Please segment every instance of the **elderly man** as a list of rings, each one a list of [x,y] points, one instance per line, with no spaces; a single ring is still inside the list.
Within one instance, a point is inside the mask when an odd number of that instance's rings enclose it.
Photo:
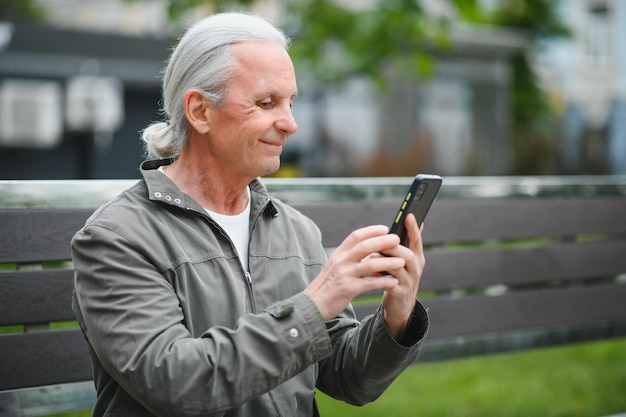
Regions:
[[[281,31],[259,17],[235,12],[209,16],[189,29],[174,49],[163,77],[163,105],[167,120],[147,127],[143,133],[149,159],[141,165],[141,181],[96,211],[72,241],[72,251],[76,273],[73,307],[89,346],[98,396],[93,416],[318,416],[314,388],[352,404],[364,404],[377,398],[403,369],[414,362],[428,327],[427,314],[416,298],[424,261],[420,230],[413,216],[408,216],[409,244],[403,247],[386,226],[374,225],[352,232],[327,260],[319,230],[311,220],[268,194],[259,178],[279,169],[281,149],[297,128],[291,109],[298,91],[294,69],[287,51],[289,41]],[[385,291],[378,312],[358,323],[349,302],[357,295],[377,288]]]

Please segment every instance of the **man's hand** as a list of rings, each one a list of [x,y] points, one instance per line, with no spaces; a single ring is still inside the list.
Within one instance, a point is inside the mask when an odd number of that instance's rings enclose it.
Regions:
[[[397,272],[405,269],[406,258],[411,258],[406,252],[403,257],[395,254],[404,252],[399,250],[401,246],[399,237],[394,234],[388,234],[389,230],[386,226],[377,225],[362,228],[352,232],[330,256],[327,263],[318,276],[304,291],[316,304],[324,320],[332,319],[345,309],[355,296],[365,292],[380,289],[390,292],[398,285],[399,279],[395,276],[382,276],[379,271],[391,271],[405,279],[404,275]],[[376,256],[371,254],[390,253],[390,257]],[[398,299],[401,293],[391,292]],[[392,300],[387,302],[393,307],[396,303]]]
[[[353,298],[364,292],[381,289],[385,292],[382,300],[385,321],[391,335],[397,340],[401,338],[407,323],[413,311],[421,277],[425,264],[425,260],[421,236],[421,231],[413,214],[409,214],[405,220],[408,236],[408,247],[401,245],[399,237],[394,234],[388,234],[389,229],[385,226],[371,226],[359,229],[350,234],[332,254],[322,271],[304,292],[311,297],[325,320],[333,318],[346,308]],[[380,271],[387,271],[389,275],[383,275]]]
[[[405,223],[408,233],[408,247],[398,245],[384,254],[404,259],[404,266],[400,268],[387,270],[389,274],[398,280],[398,285],[385,289],[382,302],[384,310],[385,321],[391,335],[397,340],[401,338],[407,323],[415,306],[420,281],[425,265],[425,260],[421,232],[413,213],[405,217]]]

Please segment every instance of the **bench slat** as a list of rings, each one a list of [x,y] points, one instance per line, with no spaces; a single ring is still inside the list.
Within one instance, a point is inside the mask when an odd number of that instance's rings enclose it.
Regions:
[[[0,365],[0,390],[13,389],[90,380],[93,378],[86,342],[79,329],[14,334],[8,335],[0,335]]]
[[[34,270],[12,271],[0,273],[0,325],[47,323],[57,321],[75,320],[71,307],[71,297],[73,289],[73,271],[69,269],[48,269],[46,270]]]
[[[626,234],[626,198],[622,197],[592,198],[594,199],[574,198],[536,200],[532,199],[478,200],[469,201],[455,200],[438,200],[433,204],[425,223],[424,240],[426,244],[437,244],[447,242],[470,242],[488,239],[517,239],[539,237],[547,237],[552,238],[592,233]],[[336,202],[321,204],[299,204],[293,205],[314,220],[322,230],[325,247],[337,247],[351,231],[359,227],[372,224],[382,224],[389,225],[398,207],[397,203],[381,202],[347,203]]]
[[[441,200],[434,203],[426,223],[425,242],[431,244],[450,240],[458,242],[482,240],[489,238],[518,238],[542,236],[552,237],[584,233],[626,233],[626,198],[616,197],[584,199],[579,198],[535,200],[524,199],[476,201]],[[0,234],[3,238],[0,242],[0,263],[23,263],[70,259],[68,242],[76,231],[81,228],[94,209],[24,209],[20,210],[0,210]],[[384,202],[360,202],[354,203],[303,204],[295,206],[319,224],[324,234],[324,245],[330,247],[336,246],[355,228],[371,224],[390,224],[390,220],[398,207],[396,203]]]
[[[546,328],[550,326],[575,325],[597,323],[626,318],[626,285],[595,285],[574,287],[512,292],[499,296],[467,296],[459,298],[446,298],[424,299],[423,304],[428,308],[431,319],[431,327],[428,337],[434,339],[538,328]],[[376,305],[355,305],[357,316],[361,318],[374,312]]]
[[[532,285],[562,281],[579,281],[587,279],[597,279],[614,277],[626,271],[626,241],[600,241],[595,242],[560,244],[555,243],[533,248],[494,248],[451,250],[437,248],[426,252],[426,267],[421,285],[422,291],[442,291],[467,288],[478,288],[496,284],[511,285]]]
[[[481,333],[511,331],[519,329],[602,322],[620,318],[626,318],[626,285],[597,285],[534,291],[515,292],[495,297],[465,297],[458,299],[437,299],[430,303],[426,301],[432,315],[432,337],[446,337]]]
[[[438,210],[434,204],[427,220],[429,239],[434,242],[468,242],[494,238],[503,240],[542,237],[556,238],[583,234],[600,233],[615,235],[626,234],[626,197],[599,197],[594,199],[576,198],[550,199],[522,199],[459,201],[440,201],[441,206]]]
[[[33,209],[13,210],[0,210],[0,259],[0,263],[38,263],[48,261],[66,260],[70,259],[70,241],[75,232],[79,230],[84,224],[89,215],[93,214],[93,209]]]

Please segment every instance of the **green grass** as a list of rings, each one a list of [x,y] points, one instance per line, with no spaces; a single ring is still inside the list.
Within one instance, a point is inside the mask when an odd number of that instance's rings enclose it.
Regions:
[[[323,417],[339,417],[422,416],[435,417],[463,416],[467,417],[490,416],[524,417],[529,416],[554,417],[597,417],[626,411],[626,339],[615,340],[523,352],[417,365],[407,369],[377,401],[363,407],[354,407],[336,401],[322,394],[318,394],[321,413]]]
[[[318,399],[322,417],[378,417],[383,416],[406,417],[418,416],[431,417],[474,417],[497,416],[520,417],[599,417],[626,411],[626,338],[614,340],[482,357],[415,365],[406,370],[376,402],[362,407],[349,406],[318,392]],[[89,417],[89,411],[70,414],[60,414],[55,417]]]

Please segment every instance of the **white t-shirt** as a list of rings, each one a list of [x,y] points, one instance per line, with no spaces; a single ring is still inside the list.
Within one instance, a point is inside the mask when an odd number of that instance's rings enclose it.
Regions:
[[[233,243],[235,247],[243,267],[244,271],[248,272],[248,253],[249,231],[250,205],[250,191],[248,187],[248,203],[245,209],[241,213],[234,215],[226,215],[214,212],[205,208],[207,212],[225,231]]]

